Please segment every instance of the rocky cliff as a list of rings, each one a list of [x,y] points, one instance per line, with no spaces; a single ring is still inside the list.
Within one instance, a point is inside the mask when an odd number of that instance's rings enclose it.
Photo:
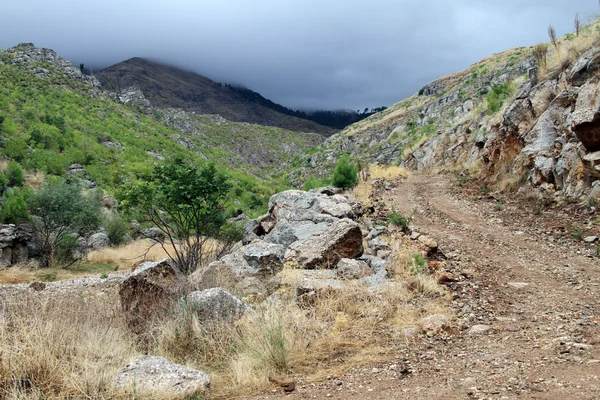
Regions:
[[[560,40],[558,49],[551,49],[541,65],[532,57],[532,48],[520,48],[497,54],[474,65],[464,71],[437,80],[423,87],[419,93],[331,137],[317,153],[304,156],[301,161],[302,167],[291,175],[294,183],[299,185],[310,174],[325,176],[341,153],[348,153],[365,164],[397,164],[415,170],[469,170],[477,173],[499,189],[517,189],[528,185],[554,191],[562,195],[579,197],[600,192],[600,106],[598,99],[600,85],[597,73],[600,50],[596,45],[599,34],[593,23],[583,31],[580,37],[568,36]]]

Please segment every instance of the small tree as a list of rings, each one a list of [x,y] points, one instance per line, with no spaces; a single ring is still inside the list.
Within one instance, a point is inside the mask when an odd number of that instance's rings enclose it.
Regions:
[[[581,21],[579,17],[579,13],[576,13],[576,15],[574,21],[574,25],[577,38],[578,37],[580,33],[581,27]]]
[[[158,237],[154,235],[151,239],[160,245],[184,274],[193,273],[199,265],[203,265],[212,258],[219,258],[239,239],[238,230],[226,223],[225,206],[226,198],[231,186],[226,175],[218,172],[212,163],[200,169],[195,166],[185,164],[180,158],[155,167],[153,172],[146,181],[129,186],[123,195],[122,206],[138,208],[164,235]]]
[[[13,161],[8,164],[6,171],[6,175],[8,182],[8,186],[13,187],[22,187],[24,184],[26,179],[23,171],[19,164]]]
[[[352,188],[358,184],[358,167],[350,162],[347,156],[342,156],[338,161],[335,167],[333,174],[332,182],[333,186],[344,189]]]
[[[68,241],[76,234],[86,234],[99,227],[101,220],[101,206],[99,198],[90,194],[84,196],[79,185],[67,183],[63,181],[55,180],[44,183],[39,191],[33,194],[28,201],[30,212],[33,216],[32,221],[35,244],[39,247],[42,257],[42,266],[47,267],[53,267],[56,249]]]

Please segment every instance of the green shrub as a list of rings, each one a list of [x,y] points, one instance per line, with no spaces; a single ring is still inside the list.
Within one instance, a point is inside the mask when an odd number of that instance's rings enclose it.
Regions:
[[[486,95],[486,99],[488,104],[487,114],[492,115],[498,112],[501,108],[504,102],[512,93],[512,87],[508,82],[503,84],[494,86],[491,92]]]
[[[106,230],[109,240],[111,245],[118,245],[123,244],[128,233],[130,228],[130,224],[124,219],[120,216],[115,214],[105,218],[103,225]]]
[[[27,196],[27,192],[23,190],[13,189],[9,189],[6,193],[3,200],[2,207],[0,210],[0,218],[4,224],[18,224],[27,221],[29,217],[28,209],[26,201]]]
[[[333,174],[332,182],[333,186],[344,189],[352,188],[358,184],[358,170],[357,166],[351,163],[346,155],[340,158],[335,167]]]
[[[581,241],[583,238],[584,234],[582,229],[580,228],[572,228],[571,230],[571,234],[573,238],[579,241]]]
[[[412,258],[409,268],[409,270],[411,273],[416,275],[421,274],[425,274],[429,273],[426,261],[423,255],[419,253],[415,253]]]
[[[410,224],[412,222],[413,218],[412,216],[406,216],[396,210],[393,210],[389,213],[388,218],[388,222],[399,227],[403,230],[406,230]]]
[[[8,164],[5,174],[8,181],[8,186],[13,187],[22,187],[24,184],[26,179],[23,171],[19,164],[13,161]]]
[[[2,193],[3,195],[6,190],[8,186],[8,179],[5,174],[0,173],[0,196]]]

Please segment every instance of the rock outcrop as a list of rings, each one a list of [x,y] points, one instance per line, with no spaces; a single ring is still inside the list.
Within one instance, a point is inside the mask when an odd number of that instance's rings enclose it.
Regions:
[[[235,321],[244,315],[250,308],[246,303],[232,295],[228,292],[221,288],[212,288],[204,291],[192,292],[182,298],[182,302],[193,312],[197,315],[200,320],[209,321]]]
[[[18,263],[27,261],[29,257],[29,251],[28,247],[31,242],[32,235],[29,227],[22,225],[18,226],[10,224],[8,225],[0,225],[0,268],[11,266]]]

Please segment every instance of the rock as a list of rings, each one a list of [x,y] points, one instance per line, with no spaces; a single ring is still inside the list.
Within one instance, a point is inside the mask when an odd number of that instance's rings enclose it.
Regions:
[[[596,236],[590,236],[583,238],[583,240],[586,243],[594,243],[600,239]]]
[[[0,268],[9,267],[15,264],[27,261],[29,257],[29,248],[32,244],[33,246],[31,228],[26,225],[15,225],[9,224],[7,225],[0,225]]]
[[[522,289],[527,287],[528,285],[529,287],[529,283],[519,282],[507,282],[507,285],[515,289]]]
[[[222,261],[216,261],[211,263],[206,267],[198,269],[187,278],[193,291],[201,291],[212,288],[220,287],[229,290],[233,290],[238,283],[240,278],[235,274],[230,267]]]
[[[87,239],[87,246],[95,250],[97,250],[110,245],[110,240],[106,232],[98,232],[93,234]]]
[[[300,268],[310,269],[323,268],[333,268],[343,258],[356,258],[363,254],[362,233],[360,228],[357,223],[349,219],[337,220],[326,232],[310,236],[304,240],[293,243],[288,249],[285,255],[285,262],[292,262]]]
[[[404,329],[404,334],[405,336],[410,338],[414,337],[418,334],[419,330],[416,328],[409,327],[409,328]]]
[[[256,275],[273,275],[280,271],[283,265],[285,249],[283,245],[274,244],[261,241],[256,241],[243,248],[243,257],[252,269],[251,274]]]
[[[600,48],[594,47],[585,52],[570,68],[567,73],[567,78],[569,82],[575,86],[581,86],[587,82],[594,74],[598,69],[598,64],[600,61]]]
[[[469,329],[468,334],[471,335],[486,335],[491,329],[491,327],[487,325],[474,325]]]
[[[424,245],[431,251],[435,251],[438,247],[437,242],[430,237],[424,235],[420,235],[417,240]]]
[[[384,240],[379,237],[377,237],[369,242],[369,248],[375,251],[376,252],[380,250],[389,251],[390,247],[388,243]]]
[[[165,233],[158,228],[157,227],[153,227],[151,228],[145,229],[141,231],[141,233],[142,237],[157,241],[165,238]]]
[[[123,104],[129,104],[143,112],[143,113],[148,115],[152,114],[152,105],[149,100],[146,99],[143,93],[139,87],[133,86],[123,90],[117,94],[117,100]]]
[[[582,143],[589,152],[593,152],[600,151],[600,83],[596,82],[587,82],[580,89],[572,116],[572,129]]]
[[[127,324],[134,333],[144,333],[150,321],[174,303],[181,295],[182,288],[185,281],[183,277],[171,260],[167,259],[155,262],[142,262],[131,275],[121,283],[119,294],[122,308]]]
[[[193,292],[184,297],[182,300],[200,319],[204,321],[210,320],[215,321],[234,321],[242,317],[250,308],[246,303],[232,295],[228,292],[221,288],[212,288],[206,290]]]
[[[244,298],[250,297],[256,300],[262,300],[268,296],[269,292],[265,284],[259,279],[255,277],[248,277],[239,282],[235,287],[234,292]]]
[[[445,283],[456,282],[457,280],[456,276],[448,272],[441,271],[436,274],[436,279],[438,283]]]
[[[443,314],[437,314],[422,318],[421,323],[422,328],[426,333],[431,334],[439,334],[443,330],[449,326],[449,320],[447,316]]]
[[[332,294],[343,289],[344,283],[338,279],[334,278],[333,271],[304,271],[311,273],[309,274],[304,273],[302,278],[296,283],[295,292],[296,298],[299,304],[310,306],[315,305],[318,299]]]
[[[119,389],[134,392],[136,396],[143,395],[155,395],[158,393],[169,396],[176,396],[182,399],[197,395],[207,395],[210,389],[210,378],[206,373],[179,365],[172,363],[164,358],[156,356],[142,356],[119,371],[115,379],[116,385]]]
[[[410,236],[410,239],[412,240],[416,240],[422,235],[419,232],[413,231]]]
[[[32,282],[29,286],[31,289],[37,292],[45,290],[46,286],[46,284],[42,282]]]
[[[346,258],[339,261],[336,267],[337,273],[340,278],[347,280],[353,280],[363,278],[370,275],[374,272],[365,261],[353,259],[346,259]]]

